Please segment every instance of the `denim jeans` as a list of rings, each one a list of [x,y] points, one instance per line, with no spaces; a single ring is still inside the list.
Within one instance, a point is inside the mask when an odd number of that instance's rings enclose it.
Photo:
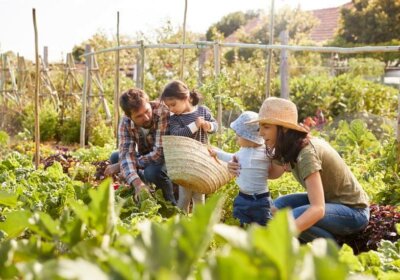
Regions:
[[[310,228],[302,232],[299,237],[301,241],[306,242],[312,241],[314,239],[319,237],[335,239],[335,236],[342,236],[356,233],[364,229],[368,225],[370,212],[369,207],[365,208],[353,208],[343,204],[333,203],[325,203],[325,216]],[[310,203],[308,199],[307,193],[297,193],[282,196],[276,199],[274,202],[275,207],[279,209],[287,207],[291,208],[295,219],[301,215],[310,207]]]
[[[270,197],[265,197],[256,199],[250,198],[252,199],[245,198],[239,195],[234,199],[233,210],[233,216],[240,220],[241,225],[245,224],[256,223],[261,225],[265,225],[272,218],[271,211],[272,201]]]
[[[173,205],[177,205],[173,192],[173,183],[169,178],[167,174],[166,165],[164,164],[150,164],[144,169],[142,174],[138,173],[143,181],[155,184],[156,187],[161,189],[163,193],[164,198],[168,201],[170,201]],[[118,151],[111,153],[110,160],[111,164],[117,163],[119,159],[119,152]]]

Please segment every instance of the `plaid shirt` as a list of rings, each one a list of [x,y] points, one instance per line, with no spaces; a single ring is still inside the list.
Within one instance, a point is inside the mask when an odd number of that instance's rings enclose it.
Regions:
[[[134,122],[129,117],[124,116],[120,122],[118,135],[120,143],[119,146],[119,156],[122,173],[128,184],[134,183],[135,186],[139,186],[142,182],[138,175],[137,170],[139,168],[144,168],[151,164],[161,164],[164,162],[162,142],[162,135],[168,134],[168,126],[169,112],[167,107],[158,101],[152,101],[150,103],[152,110],[153,126],[149,128],[148,133],[144,133],[143,129],[135,126]]]

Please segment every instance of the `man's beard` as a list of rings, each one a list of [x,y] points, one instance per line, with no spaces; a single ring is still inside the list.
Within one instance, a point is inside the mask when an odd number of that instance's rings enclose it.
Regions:
[[[146,129],[152,128],[151,127],[153,124],[153,120],[151,120],[146,123],[144,123],[142,127]]]

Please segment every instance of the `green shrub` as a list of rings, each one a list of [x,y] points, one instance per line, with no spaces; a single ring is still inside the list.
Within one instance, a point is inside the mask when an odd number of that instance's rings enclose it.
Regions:
[[[54,107],[51,103],[46,101],[40,108],[39,118],[40,132],[40,137],[41,141],[46,141],[55,139],[57,133],[58,119],[58,113]],[[23,112],[25,117],[22,121],[23,129],[30,131],[34,136],[34,129],[35,123],[34,110],[33,105],[26,107]]]
[[[81,123],[80,118],[80,114],[77,110],[75,114],[74,114],[69,118],[65,119],[59,129],[59,137],[62,142],[67,143],[79,143],[80,139],[80,125]]]
[[[0,129],[0,147],[4,147],[8,145],[9,141],[9,136],[5,131],[1,131]]]
[[[345,114],[364,112],[379,115],[383,117],[393,118],[396,116],[397,104],[397,91],[393,88],[362,79],[362,78],[345,74],[337,77],[321,76],[313,77],[309,76],[292,79],[290,85],[291,98],[297,106],[299,110],[299,121],[302,121],[305,117],[314,115],[317,109],[321,109],[327,118],[334,117]]]
[[[90,130],[89,137],[89,142],[93,145],[103,147],[107,144],[112,144],[116,142],[114,135],[113,128],[110,126],[106,125],[104,120],[100,120],[96,122],[97,124]]]

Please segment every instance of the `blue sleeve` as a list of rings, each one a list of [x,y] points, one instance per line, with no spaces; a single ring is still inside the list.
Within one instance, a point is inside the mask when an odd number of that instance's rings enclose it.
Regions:
[[[204,116],[203,116],[205,120],[211,123],[212,129],[207,133],[215,133],[218,129],[218,124],[214,117],[212,115],[210,111],[207,107],[203,106],[202,106],[204,110]]]
[[[182,125],[178,118],[180,118],[178,116],[174,115],[173,114],[170,118],[170,124],[169,122],[170,130],[170,134],[172,135],[183,136],[193,138],[193,134],[194,135],[190,129],[187,125]]]

